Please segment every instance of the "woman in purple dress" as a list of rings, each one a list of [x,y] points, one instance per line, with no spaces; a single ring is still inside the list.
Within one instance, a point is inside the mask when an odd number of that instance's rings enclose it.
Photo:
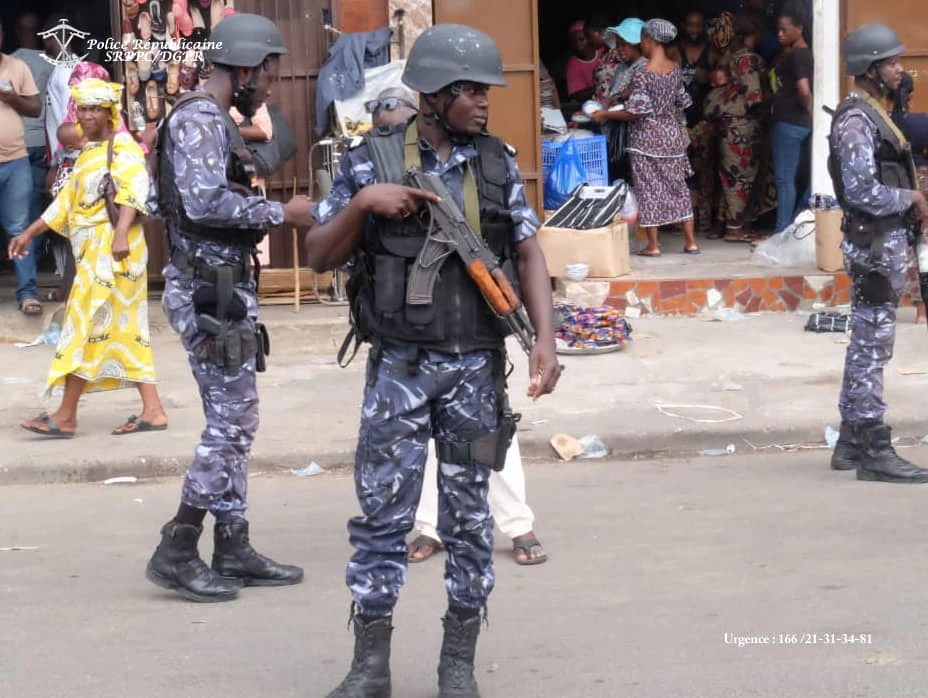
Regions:
[[[693,174],[686,153],[688,143],[683,112],[692,102],[685,89],[681,70],[666,54],[665,48],[676,36],[676,29],[672,23],[661,19],[652,19],[645,24],[641,38],[642,53],[648,60],[647,67],[633,75],[629,96],[622,110],[596,112],[592,118],[600,123],[613,120],[630,122],[629,147],[635,194],[640,208],[640,225],[646,230],[649,245],[637,254],[656,258],[661,254],[657,229],[662,225],[681,224],[685,239],[684,253],[699,254],[699,248],[695,240],[693,212],[686,179]]]

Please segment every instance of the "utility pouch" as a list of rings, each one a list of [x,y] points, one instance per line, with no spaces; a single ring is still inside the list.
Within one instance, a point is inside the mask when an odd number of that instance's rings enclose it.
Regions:
[[[234,372],[241,368],[252,355],[256,355],[256,361],[263,361],[263,355],[258,359],[260,347],[267,346],[258,342],[258,334],[244,329],[239,325],[226,321],[222,322],[209,315],[201,314],[197,316],[197,324],[200,331],[209,336],[195,351],[197,360],[211,363],[228,372]]]
[[[266,357],[270,355],[270,342],[268,330],[263,323],[256,323],[255,330],[256,352],[256,372],[262,372],[266,371]]]

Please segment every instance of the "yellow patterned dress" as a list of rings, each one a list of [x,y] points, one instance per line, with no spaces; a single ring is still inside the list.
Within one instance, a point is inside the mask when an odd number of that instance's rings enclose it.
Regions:
[[[109,390],[155,381],[148,317],[146,269],[148,254],[141,223],[138,218],[127,234],[131,254],[117,263],[111,254],[114,231],[106,212],[101,181],[106,172],[108,141],[87,144],[77,158],[71,178],[41,217],[51,229],[70,240],[76,263],[76,276],[68,301],[60,338],[47,380],[47,395],[60,395],[67,375],[73,374],[86,380],[85,392]],[[111,173],[117,189],[116,204],[131,206],[144,215],[150,187],[142,150],[128,133],[122,132],[115,135]]]

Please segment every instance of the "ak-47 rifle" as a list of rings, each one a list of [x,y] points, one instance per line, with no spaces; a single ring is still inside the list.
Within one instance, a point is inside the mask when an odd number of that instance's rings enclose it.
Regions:
[[[909,214],[912,218],[912,232],[914,232],[916,256],[918,268],[918,277],[920,293],[923,302],[928,308],[928,241],[921,221],[913,212]],[[914,187],[918,188],[918,181],[916,169],[910,143],[905,143],[904,147],[906,155],[906,165]]]
[[[457,254],[464,264],[469,275],[494,313],[505,321],[526,354],[530,354],[534,343],[535,331],[522,303],[496,257],[483,240],[476,235],[440,178],[415,166],[406,171],[406,182],[409,186],[431,192],[440,197],[440,203],[426,202],[431,218],[428,236],[408,277],[406,300],[407,305],[427,305],[432,303],[434,286],[440,269],[446,258],[452,254]]]

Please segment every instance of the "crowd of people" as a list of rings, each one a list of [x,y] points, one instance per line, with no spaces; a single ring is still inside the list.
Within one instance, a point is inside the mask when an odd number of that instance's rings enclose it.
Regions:
[[[560,75],[542,70],[560,90],[558,96],[565,115],[581,128],[594,128],[607,137],[610,179],[631,179],[641,210],[641,224],[647,231],[647,245],[637,253],[647,257],[660,256],[659,230],[674,227],[684,233],[683,253],[699,253],[695,233],[734,243],[757,243],[763,233],[779,232],[789,226],[809,198],[809,153],[812,119],[812,56],[808,41],[810,27],[807,8],[798,0],[790,0],[773,12],[773,0],[745,0],[740,8],[708,19],[701,11],[689,12],[678,28],[664,19],[626,18],[614,25],[598,17],[573,23],[568,30],[572,52]],[[765,227],[757,222],[776,208],[776,223]],[[589,125],[584,102],[594,100]]]

